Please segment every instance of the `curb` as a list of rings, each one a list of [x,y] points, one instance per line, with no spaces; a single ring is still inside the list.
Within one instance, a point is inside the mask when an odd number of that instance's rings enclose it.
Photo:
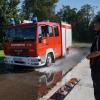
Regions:
[[[53,96],[54,93],[55,95],[56,91],[57,91],[67,83],[72,77],[71,75],[74,69],[75,68],[81,64],[86,58],[85,58],[81,60],[74,68],[63,77],[61,81],[57,83],[57,85],[52,88],[46,95],[39,99],[40,100],[49,100],[49,98]],[[77,79],[79,79],[78,76]]]

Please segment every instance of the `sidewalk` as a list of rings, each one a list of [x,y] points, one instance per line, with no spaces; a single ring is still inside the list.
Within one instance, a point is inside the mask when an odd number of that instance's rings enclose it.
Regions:
[[[95,100],[94,97],[93,88],[91,76],[91,71],[89,67],[89,61],[86,59],[85,59],[81,61],[78,65],[73,68],[75,69],[71,69],[73,70],[69,72],[62,80],[62,81],[57,84],[53,89],[49,91],[49,93],[39,100],[48,100],[48,98],[50,98],[53,94],[58,89],[62,86],[69,80],[72,78],[77,78],[81,80],[79,82],[71,91],[64,99],[65,100]]]
[[[75,67],[71,72],[70,78],[71,77],[77,77],[81,80],[80,81],[74,88],[70,93],[64,100],[95,100],[94,97],[93,88],[91,76],[91,71],[89,67],[89,61],[86,59],[85,59]]]

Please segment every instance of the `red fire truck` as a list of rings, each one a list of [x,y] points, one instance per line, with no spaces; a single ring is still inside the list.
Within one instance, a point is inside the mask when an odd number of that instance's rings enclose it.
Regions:
[[[7,64],[16,65],[33,66],[41,66],[45,65],[49,66],[56,61],[55,60],[55,59],[60,57],[66,55],[67,52],[66,51],[71,47],[72,43],[72,36],[71,25],[63,22],[61,24],[47,21],[35,22],[34,23],[29,21],[24,21],[23,23],[17,24],[13,26],[9,26],[6,31],[5,33],[4,48],[5,57],[4,62]]]

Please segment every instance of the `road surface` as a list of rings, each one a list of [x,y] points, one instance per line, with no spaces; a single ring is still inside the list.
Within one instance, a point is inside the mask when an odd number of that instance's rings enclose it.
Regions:
[[[38,83],[39,77],[41,77],[42,74],[46,72],[47,73],[51,73],[53,71],[62,71],[64,76],[64,74],[65,74],[77,64],[86,56],[89,50],[89,48],[75,48],[71,50],[72,53],[71,53],[64,58],[58,59],[54,65],[50,67],[40,68],[34,68],[36,69],[31,68],[27,68],[18,66],[14,68],[10,66],[11,67],[7,66],[6,66],[2,64],[0,66],[0,100],[35,100],[37,97],[36,87]]]

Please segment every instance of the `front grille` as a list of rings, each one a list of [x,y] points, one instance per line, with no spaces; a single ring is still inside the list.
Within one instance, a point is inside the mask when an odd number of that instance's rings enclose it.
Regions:
[[[13,56],[28,56],[28,49],[14,49],[16,48],[10,50],[10,55]]]
[[[15,63],[24,64],[25,64],[25,62],[19,61],[14,61]]]

